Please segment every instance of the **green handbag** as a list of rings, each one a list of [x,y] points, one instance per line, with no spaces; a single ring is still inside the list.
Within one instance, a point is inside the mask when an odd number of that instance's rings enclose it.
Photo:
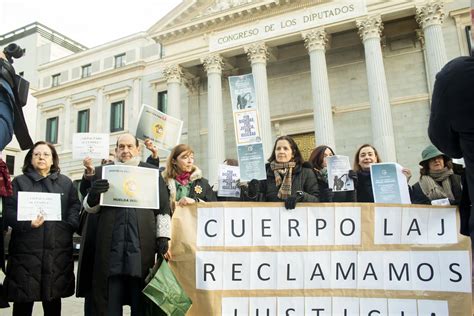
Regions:
[[[192,304],[191,299],[186,294],[169,267],[166,261],[161,258],[150,271],[145,281],[147,284],[142,292],[154,306],[149,306],[152,304],[147,304],[147,315],[156,315],[181,316],[186,314]],[[155,308],[159,306],[159,310]],[[160,308],[163,311],[159,311]]]

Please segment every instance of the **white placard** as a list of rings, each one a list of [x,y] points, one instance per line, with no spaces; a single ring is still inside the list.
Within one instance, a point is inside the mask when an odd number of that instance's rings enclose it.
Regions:
[[[307,245],[307,208],[303,207],[297,207],[293,210],[287,210],[282,208],[280,215],[280,239],[281,245]]]
[[[331,287],[331,280],[329,276],[331,275],[331,251],[320,251],[318,252],[308,252],[304,253],[304,262],[309,263],[304,265],[304,289],[315,289],[326,288],[326,289]]]
[[[334,243],[335,230],[334,221],[334,216],[335,212],[334,207],[308,207],[308,245],[333,245]]]
[[[221,252],[196,252],[196,289],[211,290],[218,290],[223,288],[223,258],[225,253]]]
[[[361,243],[361,211],[360,207],[337,207],[335,210],[335,245],[357,245]]]
[[[28,192],[20,191],[18,194],[17,219],[19,221],[31,221],[36,219],[38,215],[42,215],[45,221],[62,221],[61,210],[61,198],[59,193]]]
[[[197,238],[196,242],[197,246],[224,246],[224,213],[222,208],[198,208],[197,225]]]
[[[411,204],[411,202],[407,180],[406,176],[402,173],[403,167],[396,163],[375,163],[370,165],[372,189],[375,203]]]
[[[277,300],[278,308],[278,314],[276,315],[305,315],[305,298],[303,297],[278,297]]]
[[[319,316],[331,316],[333,315],[332,310],[332,298],[330,297],[305,297],[305,315],[310,315],[314,313],[319,313]]]
[[[224,256],[223,283],[224,288],[231,290],[245,290],[249,289],[251,276],[250,275],[251,260],[249,255],[245,253],[235,252],[229,252]]]
[[[252,208],[232,208],[228,207],[224,209],[225,217],[225,246],[252,246]]]
[[[357,288],[357,267],[358,255],[356,251],[339,251],[335,252],[331,252],[331,288],[342,289]]]
[[[349,157],[340,155],[336,155],[332,156],[326,157],[327,161],[328,179],[328,183],[329,187],[333,192],[348,191],[354,190],[354,184],[353,180],[349,177],[348,173],[351,168]]]
[[[218,174],[218,191],[217,195],[221,197],[236,197],[236,198],[240,197],[240,189],[238,185],[238,181],[240,180],[240,168],[237,166],[232,166],[220,164]]]
[[[257,207],[252,209],[253,240],[253,246],[280,246],[280,236],[279,232],[280,226],[280,212],[281,208],[275,207]]]
[[[110,150],[109,147],[109,134],[101,133],[73,133],[72,151],[72,155],[74,160],[83,159],[87,157],[94,159],[108,159]]]
[[[247,297],[223,297],[222,300],[222,316],[233,315],[247,315],[249,310],[249,298]]]
[[[375,219],[374,244],[400,244],[401,242],[402,213],[402,207],[375,207]]]
[[[412,299],[388,299],[388,314],[391,315],[400,315],[413,316],[417,315],[417,301]]]
[[[277,271],[278,257],[275,253],[269,252],[254,252],[251,256],[251,269],[253,277],[250,280],[250,288],[256,290],[273,289],[277,288]]]
[[[280,252],[278,255],[278,289],[304,289],[304,253],[300,252],[287,252],[289,253]]]
[[[333,314],[331,315],[350,316],[359,316],[359,307],[360,301],[359,303],[359,298],[353,297],[333,297],[332,302],[332,310]]]
[[[367,315],[388,316],[387,310],[388,311],[387,301],[386,299],[378,298],[360,298],[360,315]]]
[[[357,271],[358,277],[358,281],[357,283],[358,289],[384,289],[383,272],[384,252],[380,251],[374,251],[370,252],[358,253],[358,267]]]

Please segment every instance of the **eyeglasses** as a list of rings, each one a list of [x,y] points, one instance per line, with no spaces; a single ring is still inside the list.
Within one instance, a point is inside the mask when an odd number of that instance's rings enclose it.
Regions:
[[[33,157],[36,158],[38,158],[42,156],[45,158],[47,158],[51,157],[51,154],[49,153],[43,152],[45,153],[35,152],[37,153],[33,153]]]

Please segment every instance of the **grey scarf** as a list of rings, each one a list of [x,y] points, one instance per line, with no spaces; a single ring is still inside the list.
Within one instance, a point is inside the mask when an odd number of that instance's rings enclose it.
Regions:
[[[441,199],[446,198],[454,200],[454,197],[452,191],[450,177],[453,173],[452,170],[445,167],[442,171],[430,171],[429,175],[425,175],[421,176],[419,183],[422,190],[425,195],[431,200]],[[441,183],[441,185],[438,184]]]

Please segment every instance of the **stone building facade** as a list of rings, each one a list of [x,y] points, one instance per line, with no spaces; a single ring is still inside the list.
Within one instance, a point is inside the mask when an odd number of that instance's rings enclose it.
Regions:
[[[111,149],[117,136],[127,131],[134,133],[140,104],[146,104],[163,109],[169,114],[185,121],[181,140],[194,148],[198,164],[213,184],[216,180],[217,165],[227,158],[236,158],[236,152],[228,76],[254,73],[265,153],[268,158],[275,137],[282,135],[293,135],[307,155],[314,146],[324,144],[333,146],[338,154],[353,156],[358,146],[365,143],[373,143],[381,154],[383,161],[396,161],[412,169],[416,179],[420,152],[428,144],[427,129],[431,92],[436,72],[449,60],[457,56],[468,54],[470,42],[467,33],[470,21],[468,0],[449,1],[359,0],[331,1],[305,0],[255,0],[185,1],[146,31],[66,57],[39,67],[40,86],[35,95],[38,99],[37,138],[49,137],[51,118],[59,120],[56,141],[61,157],[62,171],[78,180],[82,172],[81,161],[71,160],[71,140],[88,109],[88,132],[111,132]],[[51,79],[61,73],[61,83],[53,87]],[[84,76],[84,67],[89,65],[91,71]]]

